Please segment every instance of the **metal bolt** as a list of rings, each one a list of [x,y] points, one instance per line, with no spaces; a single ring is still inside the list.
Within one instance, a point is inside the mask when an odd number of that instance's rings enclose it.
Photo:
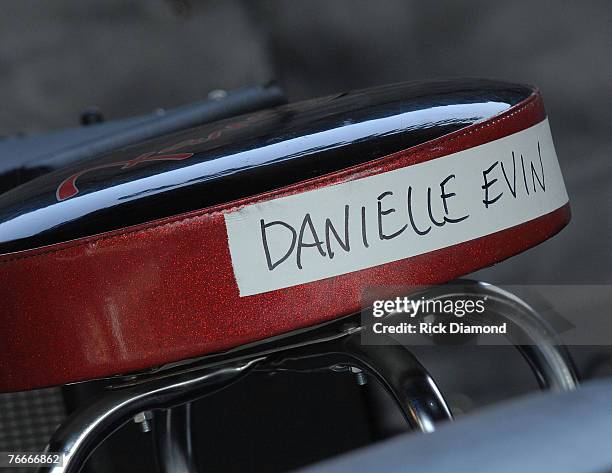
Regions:
[[[225,90],[220,89],[216,89],[211,91],[208,93],[208,99],[213,100],[220,100],[226,98],[228,94]]]
[[[146,433],[151,430],[151,426],[149,422],[153,417],[153,411],[144,411],[135,415],[133,419],[135,423],[140,424],[141,432]]]
[[[354,367],[350,367],[350,371],[355,374],[356,381],[359,386],[363,386],[363,385],[367,384],[367,378],[365,374],[361,369]]]
[[[339,328],[339,332],[342,333],[349,335],[347,334],[352,334],[357,332],[361,330],[362,329],[361,325],[360,325],[356,323],[345,323]]]

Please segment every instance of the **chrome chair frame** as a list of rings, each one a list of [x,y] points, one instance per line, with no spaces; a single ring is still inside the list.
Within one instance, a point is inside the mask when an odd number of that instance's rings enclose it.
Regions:
[[[452,414],[443,396],[429,373],[407,348],[398,344],[368,345],[361,343],[362,327],[358,313],[309,329],[183,363],[176,364],[136,376],[111,378],[109,387],[98,399],[74,412],[57,430],[47,446],[47,452],[64,452],[64,466],[41,467],[40,473],[77,473],[99,445],[121,426],[135,418],[143,423],[143,430],[147,430],[152,416],[158,464],[163,472],[196,473],[191,437],[190,403],[227,387],[254,371],[280,373],[286,371],[308,372],[321,370],[346,371],[354,374],[361,385],[370,378],[375,379],[391,395],[408,425],[414,430],[427,433],[435,431],[437,423],[452,419]],[[476,298],[487,297],[490,320],[504,320],[511,328],[509,339],[518,349],[533,371],[542,389],[562,391],[576,389],[578,379],[569,354],[547,322],[531,307],[513,294],[486,283],[461,280],[452,284],[430,288],[418,294],[432,299],[453,297]]]

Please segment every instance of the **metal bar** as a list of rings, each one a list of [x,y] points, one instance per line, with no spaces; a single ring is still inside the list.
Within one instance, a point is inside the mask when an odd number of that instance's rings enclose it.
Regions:
[[[427,433],[435,431],[435,425],[441,421],[452,420],[452,415],[447,403],[433,379],[427,371],[410,351],[399,345],[378,346],[372,345],[362,345],[355,339],[347,340],[347,348],[349,352],[358,358],[388,391],[393,397],[409,425],[415,430]]]
[[[413,429],[428,432],[435,430],[435,423],[453,418],[450,409],[429,373],[406,347],[397,344],[381,345],[361,345],[360,328],[357,315],[308,330],[234,350],[156,372],[138,376],[125,384],[111,388],[96,402],[76,412],[56,432],[46,450],[51,452],[62,451],[66,453],[65,466],[38,470],[45,473],[77,473],[96,447],[115,430],[141,412],[143,421],[148,421],[147,410],[174,408],[226,387],[253,369],[276,372],[288,371],[349,370],[358,375],[361,383],[367,380],[366,375],[374,377],[393,397],[407,422]],[[420,294],[430,299],[455,297],[474,298],[486,297],[489,318],[507,320],[512,326],[510,339],[519,349],[536,375],[542,388],[557,390],[576,389],[578,379],[569,355],[554,331],[536,311],[517,297],[492,285],[470,281],[459,281],[457,284],[427,289]],[[158,460],[164,471],[181,471],[191,473],[195,471],[190,439],[189,406],[176,410],[167,410],[155,424],[162,435],[157,440]]]
[[[163,473],[197,473],[192,442],[191,413],[192,403],[187,403],[183,405],[167,409],[157,413],[155,417],[154,430],[155,447],[158,466],[159,470]]]
[[[258,363],[264,358],[256,358],[249,361],[238,364],[204,370],[200,373],[183,374],[142,384],[137,384],[108,392],[89,405],[77,411],[55,432],[46,449],[50,452],[64,452],[64,465],[39,468],[39,473],[78,473],[87,459],[102,441],[137,414],[148,410],[173,407],[212,393],[229,385],[250,371]]]
[[[256,369],[274,371],[308,371],[324,369],[338,370],[343,367],[355,367],[374,377],[388,392],[393,397],[406,421],[413,429],[425,432],[434,432],[436,422],[452,419],[450,409],[434,381],[427,371],[411,352],[401,345],[372,346],[362,345],[358,331],[341,339],[334,339],[314,345],[308,345],[283,352]]]
[[[555,331],[537,311],[517,296],[494,285],[482,282],[467,280],[459,280],[450,284],[430,289],[424,292],[425,297],[432,299],[457,297],[478,299],[483,297],[487,297],[487,317],[493,321],[507,321],[510,327],[507,338],[519,351],[528,363],[537,379],[541,388],[556,391],[566,391],[576,389],[578,385],[578,375],[569,353]]]

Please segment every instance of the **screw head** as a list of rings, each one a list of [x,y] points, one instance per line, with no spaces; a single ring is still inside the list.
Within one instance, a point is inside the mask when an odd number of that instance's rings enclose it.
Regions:
[[[153,411],[144,411],[135,415],[133,419],[135,423],[139,424],[142,432],[146,433],[151,431],[151,426],[149,421],[153,418]]]

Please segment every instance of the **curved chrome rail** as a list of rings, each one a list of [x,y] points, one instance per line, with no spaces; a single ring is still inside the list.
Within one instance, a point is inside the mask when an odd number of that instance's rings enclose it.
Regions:
[[[394,399],[409,426],[423,432],[432,432],[438,422],[453,418],[450,409],[429,373],[406,347],[397,344],[383,345],[364,345],[360,343],[361,328],[358,314],[290,335],[269,340],[144,375],[109,389],[95,402],[78,410],[56,431],[47,447],[48,452],[65,452],[64,467],[45,467],[38,471],[45,473],[77,473],[99,444],[121,426],[140,414],[146,431],[149,411],[164,409],[153,421],[158,463],[162,471],[195,472],[190,433],[189,402],[225,388],[253,370],[275,372],[328,370],[353,372],[361,385],[370,377],[376,379]],[[487,297],[488,318],[506,320],[512,327],[509,338],[529,363],[543,389],[570,390],[577,386],[577,376],[568,353],[554,331],[536,311],[516,296],[490,284],[462,280],[449,285],[430,288],[418,294],[430,299],[456,297],[471,298]]]
[[[452,414],[445,400],[433,379],[424,367],[409,350],[399,345],[378,346],[360,344],[359,328],[354,333],[343,338],[306,346],[280,353],[255,369],[275,372],[282,371],[309,371],[327,369],[335,371],[356,369],[357,374],[366,373],[374,377],[394,399],[405,419],[412,429],[427,433],[433,432],[438,422],[452,419]]]
[[[55,466],[43,467],[38,471],[46,473],[74,473],[79,471],[85,462],[101,442],[136,415],[153,409],[170,408],[209,394],[229,385],[248,372],[264,358],[256,358],[249,361],[233,365],[208,369],[198,374],[190,373],[130,386],[115,390],[110,390],[93,403],[75,412],[54,434],[46,449],[50,452],[64,452],[63,466]]]
[[[507,338],[519,351],[528,363],[537,379],[541,388],[557,391],[574,390],[578,385],[578,376],[568,351],[550,324],[532,307],[515,295],[494,285],[478,281],[464,280],[458,280],[450,284],[425,290],[421,294],[430,299],[446,299],[454,297],[478,299],[487,297],[486,316],[490,321],[506,321],[510,327],[508,331]]]
[[[159,468],[162,472],[185,473],[197,473],[197,468],[195,462],[192,442],[191,411],[192,404],[190,402],[183,405],[161,411],[155,415],[154,426],[155,447]]]

